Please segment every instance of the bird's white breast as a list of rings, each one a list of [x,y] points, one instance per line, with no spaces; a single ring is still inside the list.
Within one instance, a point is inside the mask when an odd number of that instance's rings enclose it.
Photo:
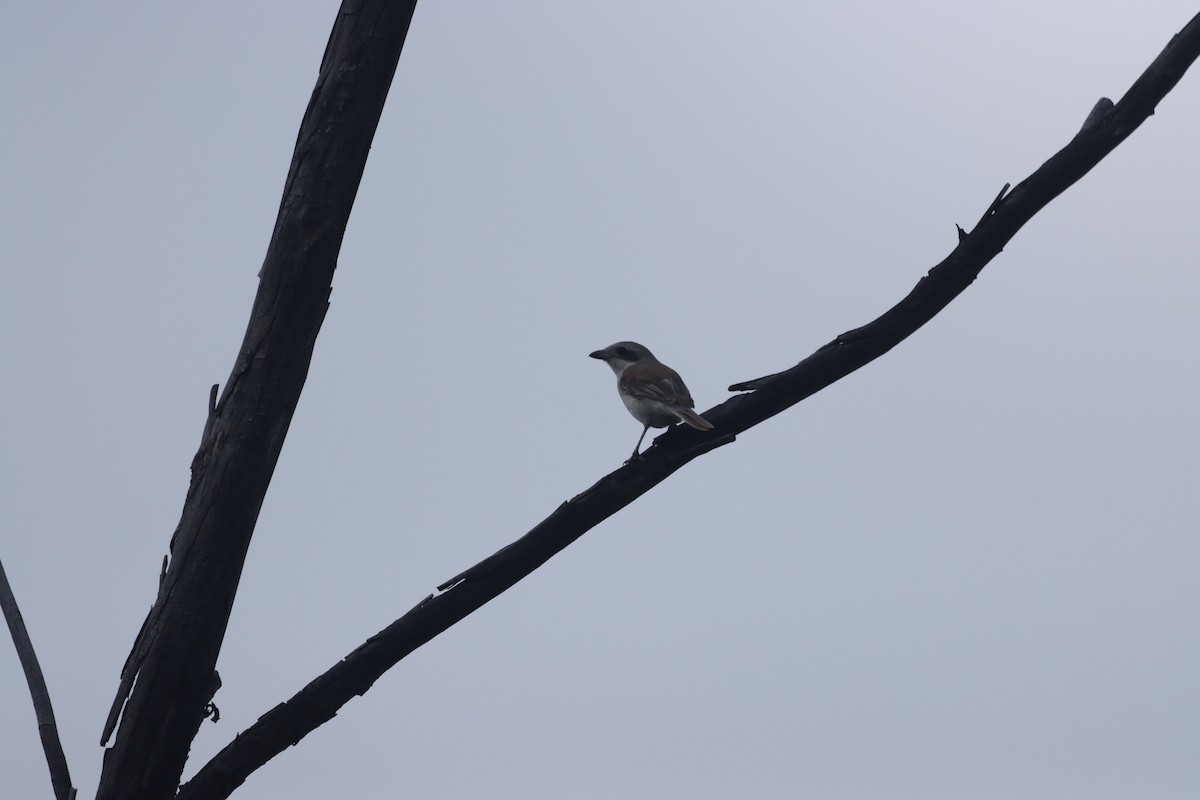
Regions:
[[[623,393],[619,393],[622,401],[632,416],[644,425],[658,428],[667,427],[679,421],[681,416],[659,401],[632,397]]]

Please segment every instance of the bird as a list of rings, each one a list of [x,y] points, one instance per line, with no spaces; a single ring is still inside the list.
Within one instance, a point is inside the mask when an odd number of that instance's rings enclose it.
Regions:
[[[676,371],[663,364],[644,346],[631,341],[622,341],[591,353],[589,357],[605,361],[617,377],[618,393],[630,414],[645,426],[630,459],[638,458],[641,445],[649,427],[664,428],[681,421],[695,429],[704,431],[713,429],[713,425],[694,411],[694,401],[682,379]]]

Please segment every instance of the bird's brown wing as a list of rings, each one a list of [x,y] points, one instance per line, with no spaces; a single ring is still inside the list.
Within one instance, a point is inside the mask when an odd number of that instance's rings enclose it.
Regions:
[[[669,406],[689,409],[694,406],[694,401],[678,373],[668,367],[661,365],[654,366],[638,364],[633,364],[626,369],[619,380],[619,387],[621,391],[636,398],[660,402]]]

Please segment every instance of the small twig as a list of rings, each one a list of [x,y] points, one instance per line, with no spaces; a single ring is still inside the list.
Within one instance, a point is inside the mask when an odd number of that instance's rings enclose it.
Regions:
[[[137,635],[132,649],[121,671],[119,689],[106,720],[100,740],[101,747],[106,745],[117,724],[136,677],[138,668],[142,660],[154,617],[155,605],[148,612]],[[160,593],[162,581],[165,577],[165,572],[160,578]],[[164,566],[168,557],[164,556]]]
[[[220,716],[220,710],[212,700],[216,693],[222,687],[222,682],[218,672],[214,670],[211,677],[207,693],[208,697],[207,701],[204,705],[203,710],[204,717],[210,718],[213,723],[219,722]]]
[[[997,212],[1001,204],[1007,197],[1012,184],[1006,182],[995,198],[981,217],[976,227],[980,226],[988,219]]]
[[[1109,98],[1103,97],[1098,100],[1089,113],[1076,136],[1084,135],[1098,126],[1102,120],[1114,107],[1114,103]]]
[[[205,449],[210,442],[218,415],[217,403],[219,384],[213,384],[210,389],[208,401],[207,416],[202,435],[201,450]]]
[[[75,790],[71,785],[69,770],[59,737],[48,690],[30,638],[4,570],[0,562],[0,607],[9,627],[20,662],[24,671],[32,699],[40,737],[49,768],[53,789],[57,800],[71,800],[75,795]]]
[[[1007,196],[1008,191],[1011,187],[1011,183],[1006,183],[981,217],[974,228],[976,229],[997,211],[1001,203]],[[959,225],[955,224],[959,244],[963,242],[971,235]]]

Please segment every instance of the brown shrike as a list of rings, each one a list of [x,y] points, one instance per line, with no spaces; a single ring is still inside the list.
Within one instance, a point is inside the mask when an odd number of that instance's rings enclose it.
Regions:
[[[644,436],[650,427],[664,428],[681,421],[698,430],[711,430],[714,426],[694,411],[694,402],[686,386],[677,372],[658,361],[647,348],[634,342],[622,341],[611,345],[607,348],[590,353],[590,357],[605,361],[617,376],[618,393],[631,415],[645,426],[630,459],[637,458]]]

